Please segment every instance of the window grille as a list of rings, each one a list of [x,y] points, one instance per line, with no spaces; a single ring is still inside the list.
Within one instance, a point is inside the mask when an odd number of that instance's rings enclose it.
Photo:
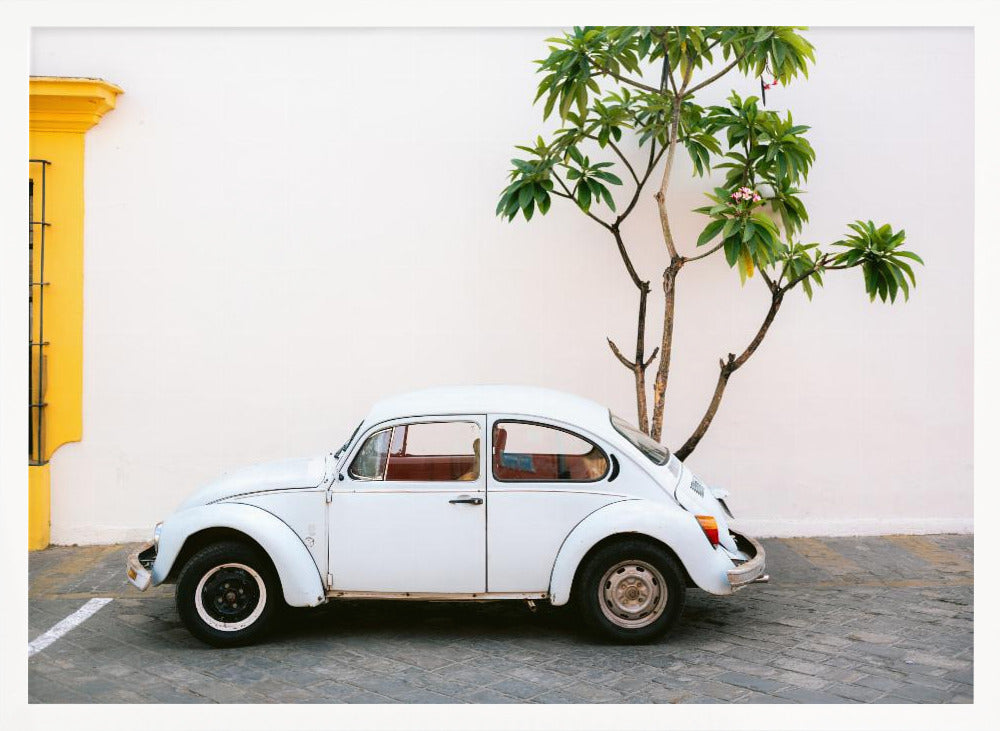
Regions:
[[[45,349],[48,344],[44,337],[44,307],[45,289],[49,284],[45,279],[45,253],[46,229],[51,225],[46,219],[46,185],[47,169],[51,163],[47,160],[31,159],[29,164],[29,288],[29,464],[40,465],[46,462],[44,447],[45,425],[45,403],[47,357]]]

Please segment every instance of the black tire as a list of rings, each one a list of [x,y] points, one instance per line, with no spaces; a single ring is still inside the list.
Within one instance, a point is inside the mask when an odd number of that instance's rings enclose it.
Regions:
[[[195,637],[215,647],[234,647],[254,642],[264,635],[282,602],[280,582],[269,558],[257,548],[233,540],[209,545],[194,554],[181,570],[178,578],[175,599],[179,614],[184,624]]]
[[[641,644],[663,636],[675,626],[683,610],[686,590],[685,574],[671,553],[654,543],[634,538],[626,538],[600,547],[585,560],[578,573],[572,592],[573,602],[585,627],[599,636],[622,644]]]

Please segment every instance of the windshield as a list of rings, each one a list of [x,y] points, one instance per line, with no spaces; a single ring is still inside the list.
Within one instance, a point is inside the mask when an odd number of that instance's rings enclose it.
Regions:
[[[654,463],[658,465],[664,465],[669,461],[670,455],[669,450],[638,429],[616,415],[611,414],[611,422],[614,428]]]
[[[335,452],[334,457],[335,459],[340,457],[347,449],[362,426],[363,422],[360,422],[347,441]]]

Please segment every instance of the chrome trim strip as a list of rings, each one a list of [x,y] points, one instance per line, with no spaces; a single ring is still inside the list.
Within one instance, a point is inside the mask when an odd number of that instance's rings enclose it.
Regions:
[[[487,601],[503,599],[540,600],[548,598],[548,592],[488,592],[466,593],[420,592],[386,592],[339,590],[328,590],[326,594],[328,598],[361,599],[417,600],[434,601]]]

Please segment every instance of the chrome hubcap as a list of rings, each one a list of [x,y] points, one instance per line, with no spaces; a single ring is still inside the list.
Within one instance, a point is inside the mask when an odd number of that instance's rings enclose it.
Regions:
[[[627,560],[614,565],[603,575],[598,592],[601,608],[604,614],[610,621],[618,626],[632,629],[644,627],[654,622],[663,612],[666,605],[667,589],[661,573],[649,563],[638,560]]]

